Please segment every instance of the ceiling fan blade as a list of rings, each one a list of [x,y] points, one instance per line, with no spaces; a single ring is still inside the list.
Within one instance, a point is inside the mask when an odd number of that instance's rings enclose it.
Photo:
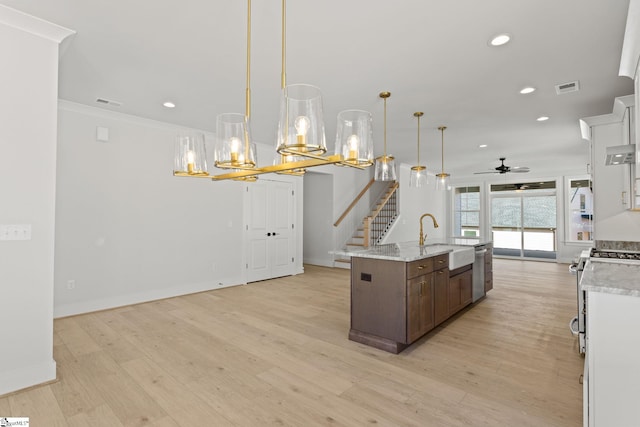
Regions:
[[[494,174],[501,173],[496,171],[494,172],[476,172],[473,174]]]
[[[510,169],[510,172],[519,173],[525,173],[530,172],[530,169],[527,167],[514,167]]]

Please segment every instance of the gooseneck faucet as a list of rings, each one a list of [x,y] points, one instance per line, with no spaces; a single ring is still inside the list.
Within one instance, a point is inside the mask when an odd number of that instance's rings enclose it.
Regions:
[[[424,213],[420,218],[420,231],[419,242],[419,246],[423,246],[426,237],[426,233],[423,233],[423,219],[425,216],[429,216],[433,220],[434,228],[438,228],[439,226],[435,218],[432,214],[428,213]]]

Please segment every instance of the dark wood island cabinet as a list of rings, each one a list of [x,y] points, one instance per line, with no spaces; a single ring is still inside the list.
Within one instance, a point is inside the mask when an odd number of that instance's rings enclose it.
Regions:
[[[409,262],[353,257],[351,268],[351,326],[349,339],[394,353],[398,353],[450,316],[449,303],[449,281],[448,254],[442,254],[435,256]]]

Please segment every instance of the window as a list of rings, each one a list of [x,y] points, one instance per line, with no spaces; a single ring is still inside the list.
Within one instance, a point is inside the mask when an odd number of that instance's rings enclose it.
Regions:
[[[458,237],[476,237],[480,236],[480,186],[473,187],[456,187],[454,195],[454,217],[453,236]]]
[[[575,242],[588,241],[592,240],[593,216],[593,195],[591,183],[590,179],[569,179],[569,192],[567,200],[568,205],[568,214],[567,241]]]

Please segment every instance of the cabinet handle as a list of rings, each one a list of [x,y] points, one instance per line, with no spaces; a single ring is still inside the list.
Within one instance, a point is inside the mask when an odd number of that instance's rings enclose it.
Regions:
[[[439,260],[438,261],[439,264],[443,264],[444,262],[445,261],[441,259]]]
[[[428,266],[426,265],[420,265],[419,267],[418,265],[418,270],[422,270]]]
[[[439,269],[438,274],[442,275],[444,273],[441,269],[440,271]]]

